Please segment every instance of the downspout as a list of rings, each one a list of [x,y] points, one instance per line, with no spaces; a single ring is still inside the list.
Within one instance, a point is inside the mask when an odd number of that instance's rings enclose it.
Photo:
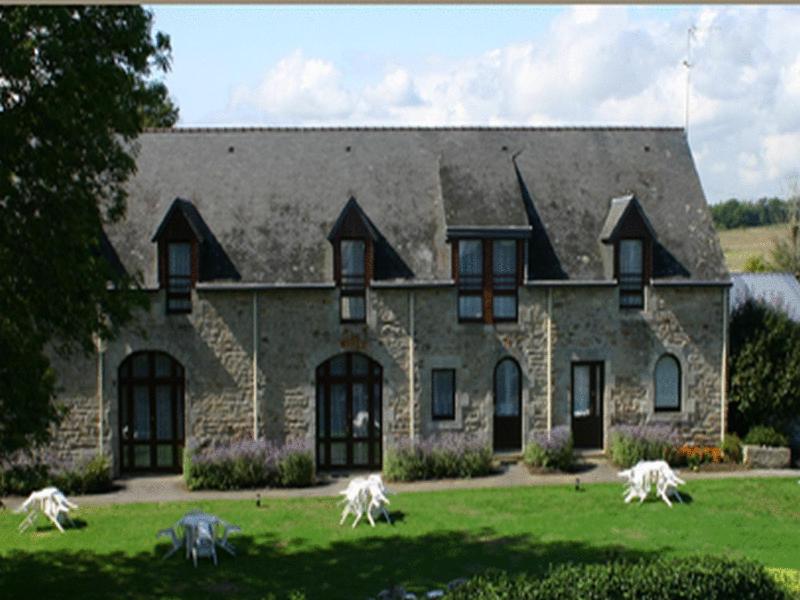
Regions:
[[[728,338],[729,322],[729,289],[725,286],[722,291],[723,311],[722,352],[721,377],[721,434],[720,438],[721,442],[725,440],[727,409],[727,377],[728,371],[727,367],[729,342]]]
[[[258,440],[258,379],[257,375],[258,371],[258,292],[254,290],[252,298],[252,398],[253,420],[253,439]]]
[[[548,287],[547,294],[547,321],[546,325],[547,331],[547,383],[547,425],[548,439],[552,428],[552,287]]]
[[[415,437],[414,391],[415,385],[414,352],[415,318],[415,307],[414,303],[415,299],[413,290],[410,290],[408,298],[409,306],[409,328],[408,351],[409,362],[408,367],[408,384],[409,390],[408,394],[409,406],[409,432],[410,440],[413,444]]]
[[[104,383],[103,379],[104,351],[102,340],[96,336],[95,341],[97,355],[96,366],[96,377],[98,413],[98,452],[101,456],[104,452],[103,435],[104,424],[103,415],[103,387]]]

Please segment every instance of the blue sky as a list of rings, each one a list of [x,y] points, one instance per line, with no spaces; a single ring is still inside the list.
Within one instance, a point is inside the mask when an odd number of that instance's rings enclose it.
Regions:
[[[180,126],[221,125],[684,125],[687,28],[694,26],[690,141],[707,195],[712,202],[732,196],[749,197],[786,193],[800,169],[800,7],[690,6],[644,7],[624,6],[157,6],[152,7],[157,28],[172,36],[173,66],[165,81],[181,110]]]

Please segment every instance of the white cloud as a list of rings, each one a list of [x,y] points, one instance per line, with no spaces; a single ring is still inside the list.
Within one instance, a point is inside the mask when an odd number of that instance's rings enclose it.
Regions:
[[[566,10],[554,20],[546,33],[532,40],[503,46],[475,56],[457,60],[434,58],[414,69],[397,57],[365,85],[349,86],[346,66],[295,51],[268,69],[262,81],[255,86],[240,86],[231,94],[229,116],[255,114],[261,122],[276,124],[508,125],[513,124],[684,125],[686,38],[690,24],[698,27],[693,39],[690,140],[707,195],[713,201],[733,196],[748,197],[780,193],[781,182],[800,167],[800,50],[795,39],[800,28],[800,11],[795,7],[689,7],[670,20],[631,18],[631,8],[583,5]]]

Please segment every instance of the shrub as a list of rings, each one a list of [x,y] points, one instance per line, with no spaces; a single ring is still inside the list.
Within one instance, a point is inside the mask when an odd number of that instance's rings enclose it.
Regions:
[[[724,458],[730,462],[739,463],[742,459],[742,442],[738,435],[734,433],[727,433],[724,439],[721,447]]]
[[[391,481],[410,481],[424,479],[453,478],[468,478],[486,475],[493,471],[493,457],[491,448],[487,445],[467,438],[462,434],[445,434],[436,439],[426,440],[416,443],[403,442],[388,450],[384,459],[384,476]]]
[[[573,438],[570,428],[566,426],[557,426],[550,433],[544,432],[534,434],[533,438],[526,448],[523,459],[526,465],[530,467],[568,471],[574,466]]]
[[[8,462],[8,466],[0,472],[0,495],[27,495],[36,490],[49,486],[55,486],[66,494],[101,493],[111,490],[112,484],[110,460],[106,455],[96,455],[90,458],[75,461],[63,459],[43,452],[33,454],[17,453]]]
[[[189,445],[184,452],[184,476],[188,489],[214,489],[225,490],[274,486],[305,486],[312,485],[314,481],[314,470],[313,457],[307,445],[301,442],[289,442],[282,447],[265,440],[242,440],[224,444],[211,445],[204,447]]]
[[[530,575],[510,576],[502,573],[474,578],[450,593],[447,598],[451,600],[581,600],[589,598],[593,600],[615,600],[619,598],[646,598],[650,600],[724,600],[732,598],[757,598],[761,600],[786,600],[790,597],[760,565],[749,561],[698,556],[681,558],[660,558],[629,562],[620,561],[604,564],[564,565],[553,568],[543,579]]]
[[[673,464],[676,460],[674,449],[678,442],[677,434],[668,426],[660,425],[643,425],[633,426],[623,425],[613,427],[610,432],[610,457],[613,463],[622,468],[628,468],[642,460],[651,460],[664,459]]]
[[[775,447],[788,446],[788,438],[771,427],[765,426],[755,426],[749,430],[744,439],[744,443],[748,445],[768,446]]]

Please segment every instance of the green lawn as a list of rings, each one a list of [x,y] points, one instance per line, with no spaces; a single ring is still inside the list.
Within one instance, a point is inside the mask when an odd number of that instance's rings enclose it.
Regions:
[[[250,501],[223,501],[176,504],[141,504],[79,509],[79,529],[70,529],[63,535],[41,521],[39,531],[17,534],[18,514],[0,512],[0,593],[3,598],[244,598],[285,597],[293,590],[303,590],[309,599],[361,599],[397,582],[416,592],[494,567],[517,571],[543,572],[551,563],[604,561],[613,557],[646,557],[661,554],[713,553],[730,557],[747,557],[772,567],[800,569],[800,487],[795,479],[732,479],[689,482],[684,488],[691,501],[671,509],[659,501],[627,505],[622,502],[622,485],[602,484],[588,486],[580,493],[567,486],[551,486],[397,494],[391,498],[394,527],[381,522],[373,529],[364,523],[355,530],[338,526],[339,510],[335,498],[269,500],[259,509]],[[195,570],[181,555],[162,562],[160,557],[168,547],[163,538],[156,542],[155,531],[176,521],[187,510],[198,506],[242,526],[243,532],[233,540],[240,552],[235,560],[222,552],[218,568],[205,561]]]
[[[787,235],[788,227],[785,223],[758,227],[730,229],[718,231],[721,245],[729,271],[742,271],[746,260],[752,256],[760,256],[768,262],[771,258],[771,251],[774,245],[774,241]]]

